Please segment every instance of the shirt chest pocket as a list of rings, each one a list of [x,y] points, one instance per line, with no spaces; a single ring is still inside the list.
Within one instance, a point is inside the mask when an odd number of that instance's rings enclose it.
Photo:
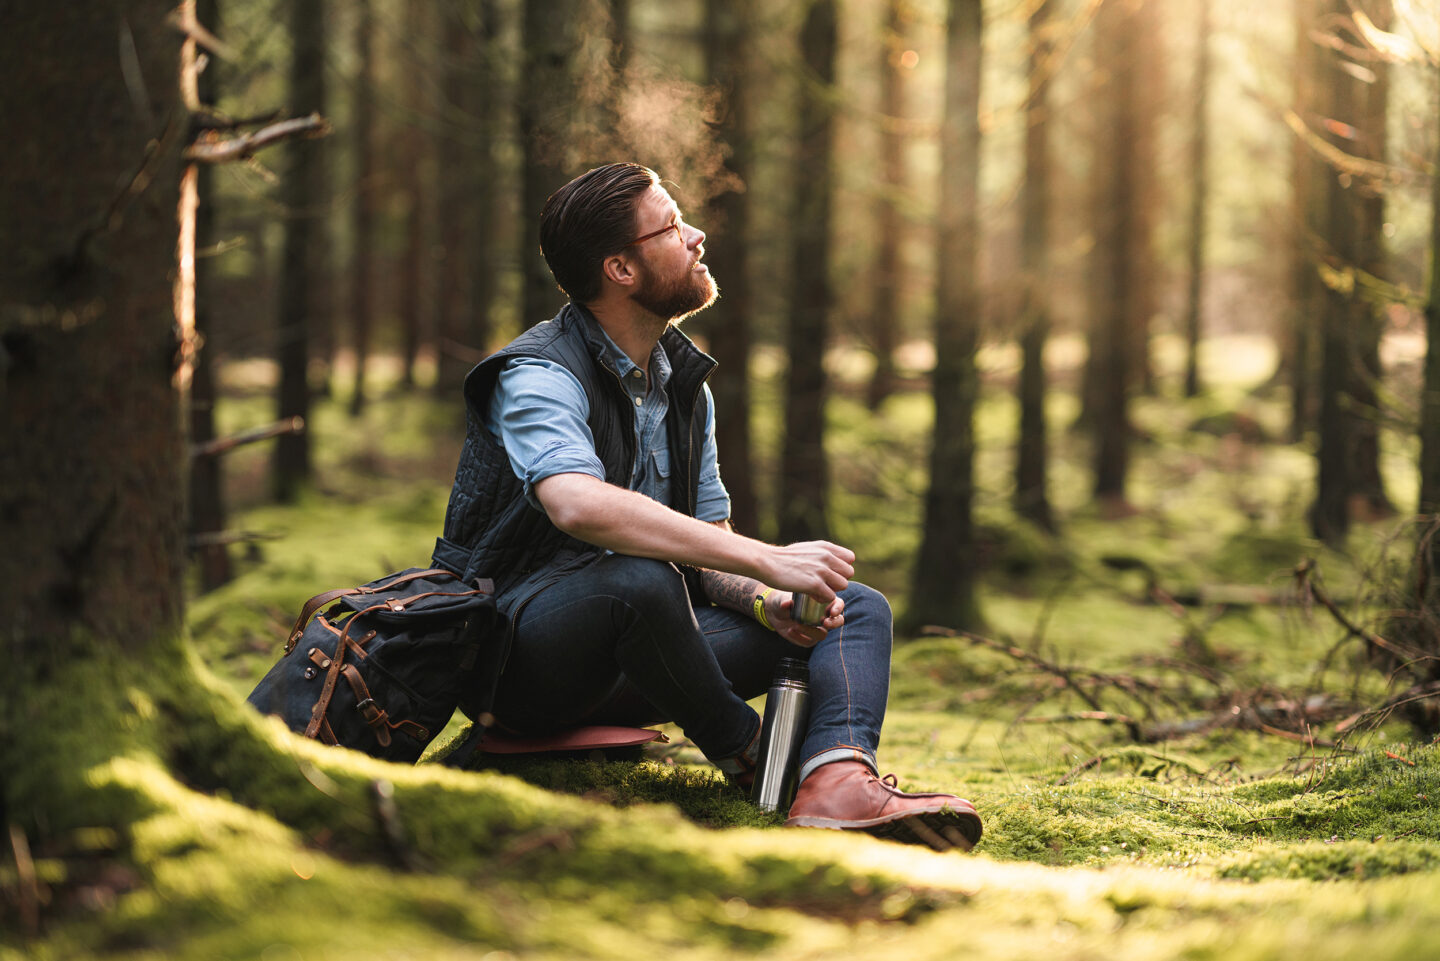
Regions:
[[[668,448],[658,448],[651,451],[651,458],[655,473],[662,479],[668,481],[671,475],[671,460]]]

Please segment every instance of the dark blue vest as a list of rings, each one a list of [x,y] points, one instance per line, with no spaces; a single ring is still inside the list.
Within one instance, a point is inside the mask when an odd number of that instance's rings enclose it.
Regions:
[[[579,379],[589,401],[589,423],[608,482],[627,487],[635,458],[633,405],[613,364],[607,360],[604,334],[589,311],[572,303],[551,320],[536,325],[473,369],[466,379],[467,433],[445,517],[443,535],[437,540],[433,564],[461,573],[464,578],[487,577],[495,580],[499,610],[507,614],[536,591],[603,553],[602,549],[571,537],[557,528],[523,496],[523,482],[514,474],[504,449],[486,426],[485,417],[498,375],[509,358],[523,356],[544,358],[562,365]],[[672,325],[659,340],[673,370],[667,387],[669,406],[666,420],[671,457],[671,507],[693,517],[698,499],[700,461],[707,413],[703,385],[716,363]]]

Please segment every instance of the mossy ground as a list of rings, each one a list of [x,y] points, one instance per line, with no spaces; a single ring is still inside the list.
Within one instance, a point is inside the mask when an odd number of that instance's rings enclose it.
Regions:
[[[268,665],[298,604],[313,593],[425,561],[440,521],[456,449],[456,417],[419,396],[381,399],[355,424],[327,406],[316,413],[322,483],[297,506],[261,504],[264,451],[242,450],[229,463],[238,527],[266,532],[225,589],[193,599],[188,646],[176,645],[165,677],[133,675],[124,663],[79,663],[73,683],[98,692],[94,727],[28,731],[24,749],[67,760],[53,843],[36,853],[34,890],[51,899],[43,931],[21,940],[16,866],[0,867],[9,910],[0,958],[631,958],[659,951],[681,958],[752,956],[799,958],[1415,958],[1440,948],[1440,751],[1395,722],[1338,729],[1335,715],[1310,729],[1319,746],[1230,722],[1157,743],[1134,743],[1123,725],[1078,716],[1091,708],[1052,674],[962,637],[899,638],[881,763],[907,788],[957,790],[978,804],[987,834],[973,855],[939,854],[856,836],[784,829],[725,785],[672,728],[672,743],[630,760],[513,761],[479,773],[387,765],[297,740],[237,703]],[[1085,504],[1084,442],[1060,429],[1071,399],[1056,394],[1055,500],[1064,526],[1058,538],[1019,527],[1005,508],[1012,404],[994,391],[979,415],[981,518],[987,532],[986,633],[1064,668],[1155,681],[1156,691],[1094,687],[1105,711],[1163,723],[1322,695],[1358,709],[1383,697],[1385,682],[1328,616],[1286,594],[1296,561],[1318,556],[1327,587],[1363,618],[1394,521],[1359,529],[1346,556],[1324,552],[1303,533],[1311,465],[1305,450],[1188,430],[1190,424],[1241,406],[1274,437],[1279,403],[1242,395],[1190,402],[1145,400],[1136,414],[1149,439],[1136,461],[1132,517],[1102,519]],[[872,416],[842,392],[833,405],[837,538],[857,547],[862,575],[903,607],[924,484],[925,398],[902,393]],[[1153,600],[1155,586],[1176,595],[1249,588],[1248,600],[1174,608]],[[222,410],[233,427],[264,418],[262,395],[238,391]],[[762,406],[756,421],[762,448],[776,450],[774,408]],[[1404,502],[1407,480],[1396,474],[1392,495]],[[761,399],[773,387],[759,357]],[[460,730],[459,719],[437,741],[432,754]]]

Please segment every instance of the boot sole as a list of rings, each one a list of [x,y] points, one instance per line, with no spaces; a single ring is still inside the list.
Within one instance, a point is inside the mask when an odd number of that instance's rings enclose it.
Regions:
[[[940,805],[932,808],[914,809],[883,818],[850,820],[800,816],[791,818],[784,823],[788,827],[806,827],[837,830],[861,830],[874,836],[903,843],[924,844],[937,851],[945,851],[955,848],[969,852],[979,840],[983,830],[980,818],[973,809],[957,809],[949,805]]]

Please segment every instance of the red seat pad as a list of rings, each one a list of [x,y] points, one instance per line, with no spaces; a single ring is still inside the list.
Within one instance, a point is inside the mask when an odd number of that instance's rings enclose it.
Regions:
[[[479,752],[495,754],[519,754],[613,749],[637,746],[656,741],[668,742],[669,738],[660,731],[623,726],[584,726],[561,731],[532,735],[513,734],[495,729],[487,731],[478,748]]]

